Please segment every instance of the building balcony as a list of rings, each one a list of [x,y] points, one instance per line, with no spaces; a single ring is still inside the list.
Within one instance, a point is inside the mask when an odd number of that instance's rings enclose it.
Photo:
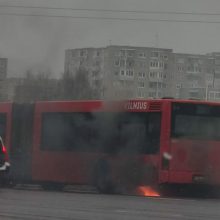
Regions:
[[[163,83],[164,81],[164,79],[162,78],[149,78],[149,81],[152,82],[159,82]]]
[[[201,75],[202,73],[203,72],[195,71],[188,71],[187,69],[186,74],[191,75]]]

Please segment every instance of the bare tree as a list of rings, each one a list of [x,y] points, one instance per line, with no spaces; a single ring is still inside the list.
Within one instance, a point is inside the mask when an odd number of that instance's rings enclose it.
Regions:
[[[30,70],[28,70],[25,75],[25,77],[23,80],[23,82],[16,87],[15,92],[14,100],[18,102],[31,102],[39,100],[54,100],[56,96],[56,90],[57,84],[56,80],[50,78],[50,72],[39,72],[35,74]]]
[[[88,71],[82,68],[80,68],[76,73],[74,77],[74,75],[67,72],[64,74],[63,75],[60,81],[60,95],[59,95],[61,99],[69,100],[73,100],[92,99],[98,99],[99,97],[99,92],[97,88],[93,88],[90,83],[89,80],[89,75]]]
[[[43,100],[70,100],[93,99],[99,99],[99,92],[97,88],[92,88],[91,84],[90,84],[88,76],[88,72],[84,69],[80,68],[76,73],[75,77],[74,75],[67,73],[63,74],[60,80],[56,80],[51,78],[50,72],[39,72],[35,74],[30,70],[27,71],[23,80],[23,82],[16,87],[15,92],[14,100],[17,102],[31,102]]]

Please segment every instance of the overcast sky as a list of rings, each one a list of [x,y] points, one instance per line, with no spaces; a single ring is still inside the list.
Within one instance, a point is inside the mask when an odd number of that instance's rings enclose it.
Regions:
[[[59,10],[31,9],[7,8],[0,7],[0,57],[7,57],[9,60],[9,76],[20,75],[32,67],[38,68],[50,68],[56,77],[64,70],[64,55],[65,49],[84,47],[100,47],[109,45],[109,43],[116,45],[147,46],[151,47],[157,45],[161,47],[173,49],[175,52],[192,53],[205,53],[215,51],[220,51],[220,24],[188,23],[153,22],[141,21],[124,21],[60,18],[30,17],[22,17],[1,15],[1,13],[42,14],[50,15],[81,16],[97,16],[131,18],[179,19],[186,20],[210,20],[220,21],[220,15],[217,16],[161,15],[126,13],[120,14],[118,13],[73,11]],[[220,13],[220,0],[0,0],[0,5],[46,6],[51,7],[61,7],[80,8],[103,9],[132,10],[163,11],[192,12],[197,12]]]

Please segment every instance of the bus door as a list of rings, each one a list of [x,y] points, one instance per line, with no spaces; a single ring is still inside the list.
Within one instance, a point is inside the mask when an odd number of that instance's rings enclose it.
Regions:
[[[116,173],[117,177],[121,181],[125,181],[125,184],[141,185],[147,185],[158,182],[158,167],[160,143],[161,112],[126,112],[119,114],[119,118],[117,122],[117,128],[115,128],[116,142],[118,142],[111,145],[110,150],[114,146],[118,146],[114,149],[117,156],[113,161],[112,166],[115,171],[112,173]]]

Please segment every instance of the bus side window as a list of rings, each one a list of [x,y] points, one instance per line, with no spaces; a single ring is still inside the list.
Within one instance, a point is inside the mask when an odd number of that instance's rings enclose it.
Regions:
[[[149,154],[157,154],[159,151],[160,143],[160,139],[161,121],[161,114],[159,113],[149,113],[148,122],[146,126],[147,126],[146,143],[144,148],[144,152],[142,153]]]

